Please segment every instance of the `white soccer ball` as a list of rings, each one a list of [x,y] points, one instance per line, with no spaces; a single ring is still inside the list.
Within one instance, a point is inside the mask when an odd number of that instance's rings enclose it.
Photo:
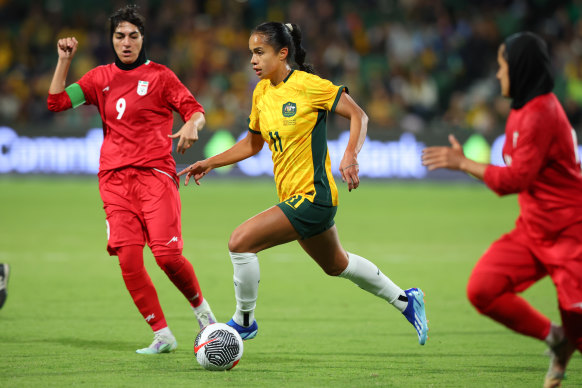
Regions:
[[[199,364],[207,370],[217,371],[229,370],[236,366],[243,354],[243,341],[239,333],[233,328],[224,323],[214,323],[207,326],[200,331],[195,339],[194,348],[195,356]]]

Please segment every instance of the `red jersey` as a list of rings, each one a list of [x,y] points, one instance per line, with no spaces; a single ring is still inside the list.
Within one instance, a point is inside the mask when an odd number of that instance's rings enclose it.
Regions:
[[[520,109],[512,109],[507,120],[503,156],[506,167],[488,166],[484,176],[484,183],[499,195],[517,193],[520,206],[520,215],[516,223],[523,225],[530,236],[535,239],[553,239],[564,229],[576,223],[582,222],[582,176],[575,131],[570,124],[560,103],[553,92],[535,97]]]
[[[112,64],[97,67],[87,73],[75,84],[68,87],[67,91],[70,101],[56,98],[57,95],[49,95],[49,109],[54,110],[64,110],[82,103],[96,105],[100,113],[103,123],[104,138],[100,156],[100,172],[129,166],[158,168],[175,176],[176,166],[171,154],[172,140],[167,136],[172,133],[173,121],[173,111],[177,111],[185,122],[196,112],[204,112],[202,107],[171,70],[164,66],[147,60],[146,63],[132,70],[123,70]]]

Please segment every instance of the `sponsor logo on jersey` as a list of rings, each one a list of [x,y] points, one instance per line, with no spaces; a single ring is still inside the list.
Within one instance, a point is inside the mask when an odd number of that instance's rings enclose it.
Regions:
[[[286,102],[282,107],[282,113],[284,117],[291,117],[295,115],[296,113],[296,104],[292,102]]]
[[[138,95],[142,96],[146,95],[148,88],[149,81],[140,81],[142,80],[138,81],[137,92]]]

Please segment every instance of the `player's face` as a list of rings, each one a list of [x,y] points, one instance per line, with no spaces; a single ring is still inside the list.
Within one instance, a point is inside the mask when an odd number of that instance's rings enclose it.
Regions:
[[[249,40],[249,49],[252,56],[250,61],[253,69],[258,77],[261,79],[274,79],[286,66],[287,48],[283,48],[277,54],[273,47],[265,42],[264,36],[261,34],[252,34]]]
[[[509,71],[509,67],[508,63],[504,57],[505,46],[504,44],[499,47],[497,60],[499,65],[499,69],[496,76],[500,83],[501,89],[501,94],[505,97],[510,97],[510,86]]]
[[[133,24],[126,21],[122,21],[115,30],[112,38],[114,49],[119,59],[125,64],[129,64],[133,63],[137,60],[143,44],[143,37],[138,28],[138,27]]]

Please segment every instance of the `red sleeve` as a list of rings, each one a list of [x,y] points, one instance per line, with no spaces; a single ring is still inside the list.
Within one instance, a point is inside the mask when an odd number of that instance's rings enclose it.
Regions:
[[[517,139],[510,155],[510,161],[506,160],[507,166],[488,166],[484,175],[484,181],[488,187],[499,195],[504,195],[522,192],[528,188],[537,176],[541,168],[546,162],[552,136],[551,123],[544,119],[544,111],[528,111],[515,130],[510,127],[506,133],[506,142],[513,142],[514,130],[518,133]]]
[[[98,75],[98,70],[103,67],[100,66],[91,70],[81,77],[77,82],[77,83],[81,88],[83,92],[85,100],[85,104],[97,105],[98,107],[99,104],[97,96],[97,90],[102,90],[95,86],[95,79]]]
[[[70,99],[66,91],[55,94],[48,94],[47,103],[48,108],[50,111],[57,112],[63,111],[72,108],[72,104]]]
[[[84,104],[89,104],[98,105],[96,90],[94,83],[94,79],[98,70],[94,69],[87,73],[78,81],[70,85],[61,93],[48,95],[47,104],[49,110],[56,112],[63,111]]]
[[[174,111],[178,112],[184,122],[188,121],[194,113],[200,112],[204,114],[204,110],[201,104],[199,104],[190,91],[185,87],[171,70],[167,69],[165,80],[164,97]]]

